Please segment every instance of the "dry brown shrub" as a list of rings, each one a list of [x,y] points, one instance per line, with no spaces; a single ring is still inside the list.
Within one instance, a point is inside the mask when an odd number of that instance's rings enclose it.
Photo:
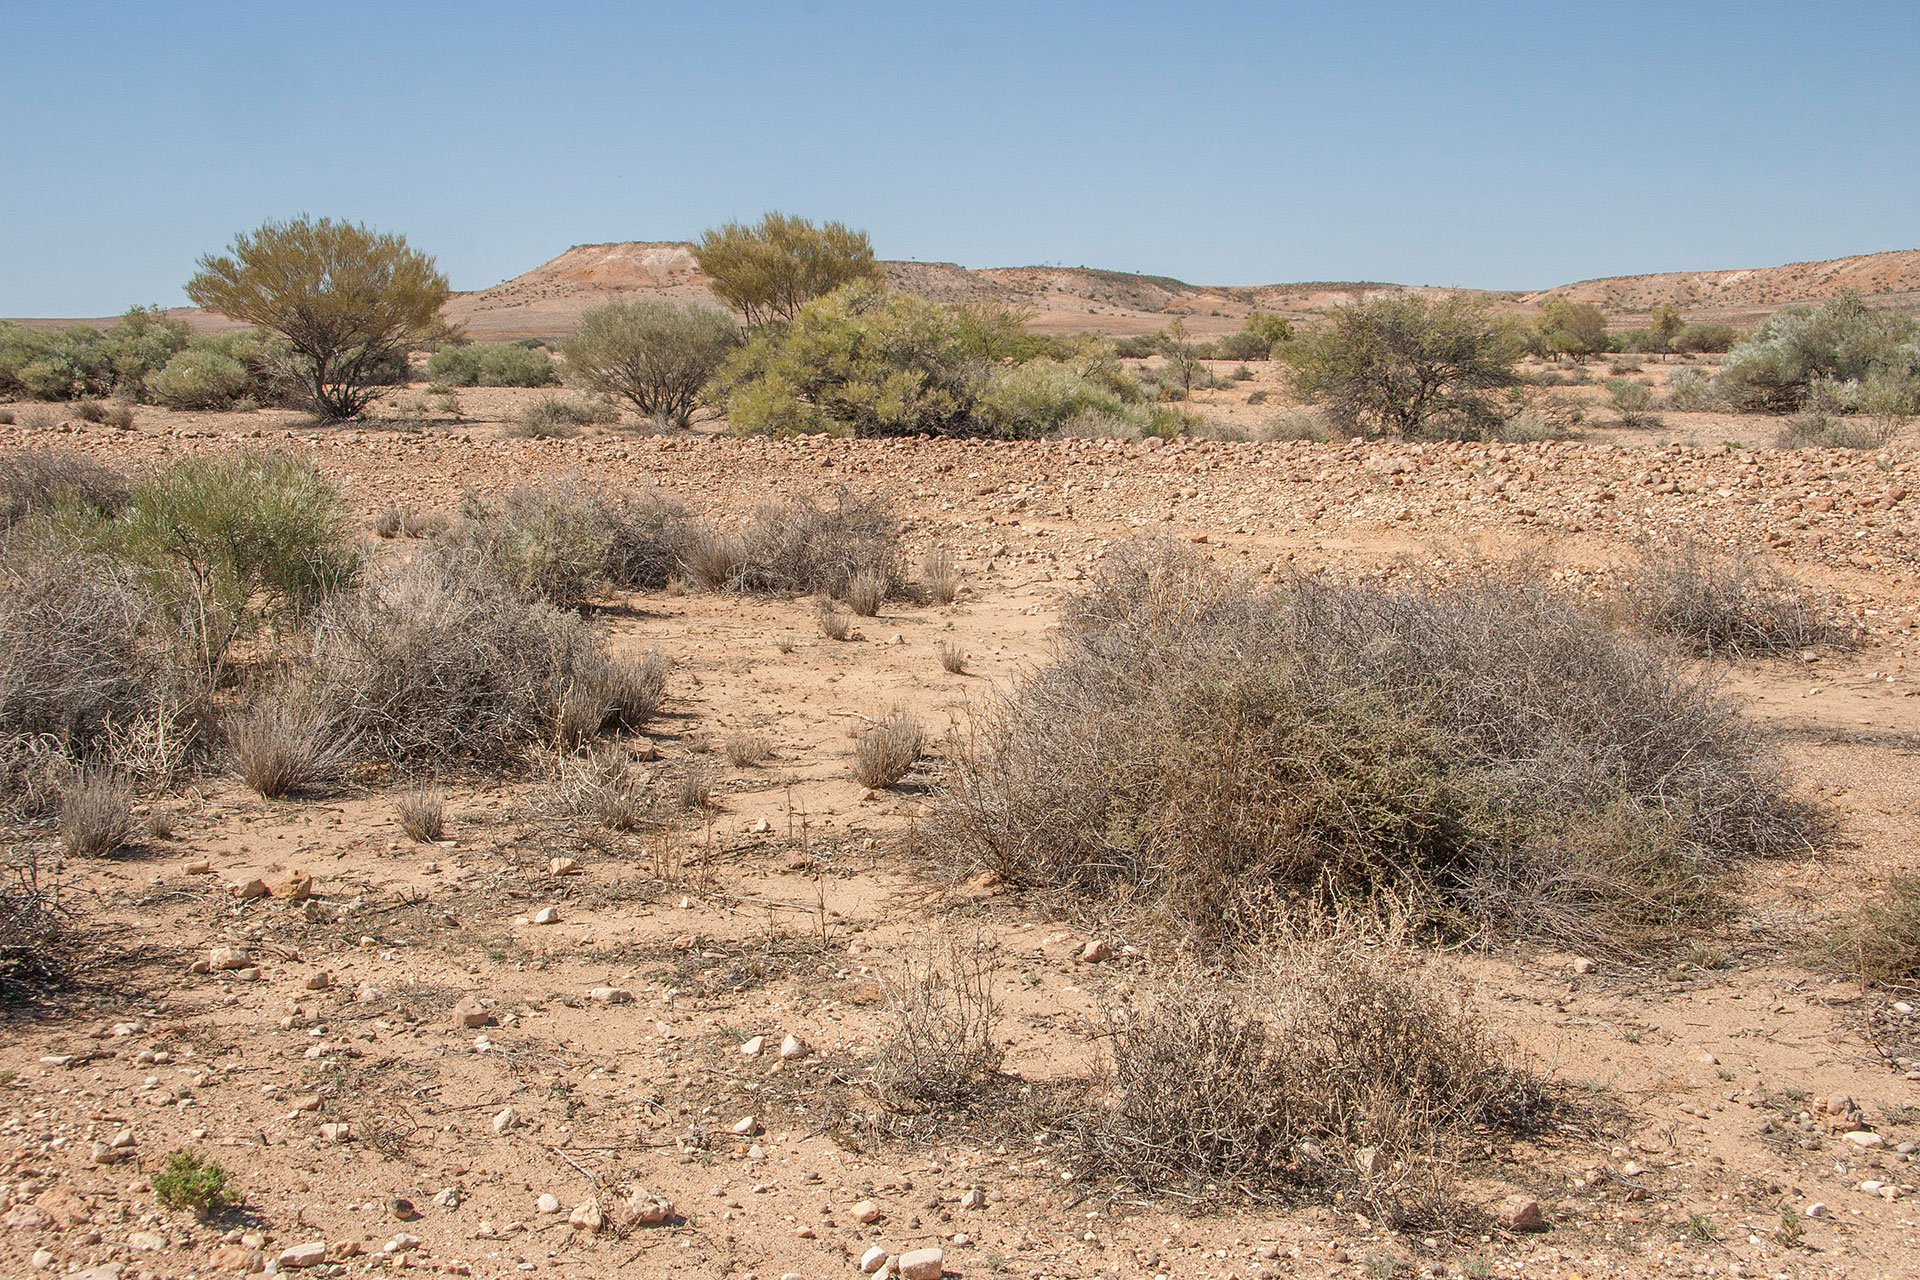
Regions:
[[[445,796],[438,787],[422,786],[407,790],[396,802],[396,814],[403,833],[416,843],[431,844],[444,838]]]
[[[114,852],[131,842],[138,828],[131,814],[132,790],[125,777],[111,770],[98,767],[82,767],[71,772],[60,788],[59,823],[63,846],[71,856],[102,857]]]
[[[369,523],[370,530],[378,537],[384,539],[391,539],[400,535],[404,522],[404,513],[397,507],[389,507],[377,514]]]
[[[864,730],[856,737],[854,773],[857,780],[870,789],[879,790],[893,786],[903,779],[919,760],[924,750],[925,734],[921,726],[902,709],[895,708],[884,718]]]
[[[66,926],[68,912],[61,901],[62,880],[43,871],[36,855],[11,853],[0,864],[0,992],[14,994],[21,982],[55,978],[65,970],[71,949]]]
[[[1788,579],[1777,570],[1748,555],[1721,555],[1690,542],[1663,548],[1649,548],[1635,567],[1623,600],[1628,617],[1645,628],[1671,637],[1696,654],[1736,658],[1786,654],[1813,647],[1852,649],[1860,642],[1859,630],[1844,619],[1834,602]]]
[[[1463,935],[1529,935],[1606,952],[1660,946],[1716,914],[1725,877],[1742,858],[1807,850],[1821,821],[1791,797],[1778,756],[1705,674],[1663,649],[1640,645],[1543,589],[1511,581],[1381,588],[1302,578],[1269,593],[1211,570],[1188,547],[1167,540],[1120,552],[1065,612],[1060,655],[990,710],[927,830],[930,845],[959,866],[993,870],[1011,883],[1151,904],[1195,935],[1218,943],[1268,927],[1277,903],[1393,894],[1415,901],[1435,926]]]
[[[914,950],[885,982],[889,1031],[875,1062],[872,1081],[887,1108],[907,1112],[970,1110],[986,1097],[999,1074],[1005,1051],[994,1035],[999,1011],[991,996],[999,961],[990,941],[981,934],[965,938],[946,932]]]
[[[418,557],[327,603],[315,616],[303,670],[342,724],[350,727],[371,751],[396,762],[441,758],[500,761],[511,759],[531,743],[549,741],[564,723],[587,735],[647,711],[648,677],[606,654],[603,635],[579,616],[514,591],[485,561],[451,548]]]
[[[741,560],[733,585],[740,590],[788,593],[822,593],[844,598],[854,580],[866,574],[881,580],[883,599],[899,590],[898,523],[891,510],[877,499],[862,499],[843,488],[829,508],[801,495],[756,506],[739,536]]]
[[[965,650],[952,641],[942,641],[937,648],[938,658],[943,669],[952,674],[966,674],[968,667],[968,655]]]
[[[732,590],[738,586],[743,570],[745,555],[744,545],[737,535],[701,526],[690,534],[685,555],[685,567],[694,581],[708,590]]]
[[[715,807],[715,803],[711,776],[702,768],[694,768],[679,776],[674,785],[674,801],[678,808],[689,811],[699,811],[710,810]]]
[[[1467,1004],[1465,984],[1437,962],[1408,949],[1400,937],[1320,924],[1274,939],[1250,975],[1227,975],[1184,966],[1163,972],[1105,1010],[1106,1066],[1076,1129],[1082,1175],[1113,1178],[1150,1190],[1271,1200],[1302,1195],[1334,1201],[1353,1196],[1396,1227],[1441,1227],[1432,1216],[1447,1203],[1445,1170],[1486,1151],[1487,1132],[1522,1132],[1537,1121],[1549,1101],[1543,1084],[1510,1043],[1492,1032]]]
[[[1841,933],[1841,949],[1863,982],[1911,990],[1920,989],[1920,875],[1896,876],[1884,894],[1864,902],[1855,918]]]

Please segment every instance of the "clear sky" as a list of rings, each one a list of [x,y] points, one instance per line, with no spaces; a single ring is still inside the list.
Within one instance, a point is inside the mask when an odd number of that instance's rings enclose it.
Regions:
[[[582,242],[691,238],[707,225],[776,208],[868,228],[882,256],[988,265],[1085,264],[1222,284],[1334,279],[1524,288],[1618,273],[1757,265],[1920,246],[1920,8],[1908,0],[1609,3],[1229,3],[1133,2],[645,3],[99,3],[0,1],[0,315],[99,315],[142,302],[176,304],[196,258],[264,220],[308,212],[366,221],[436,255],[457,289],[486,287]]]

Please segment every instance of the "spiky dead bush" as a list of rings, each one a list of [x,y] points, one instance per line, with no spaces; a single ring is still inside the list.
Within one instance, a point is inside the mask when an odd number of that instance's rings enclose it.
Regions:
[[[1362,899],[1385,890],[1414,897],[1437,925],[1462,933],[1541,936],[1601,950],[1642,946],[1714,912],[1717,885],[1740,858],[1806,848],[1820,826],[1790,798],[1776,754],[1705,676],[1666,653],[1610,631],[1581,608],[1515,581],[1390,589],[1302,579],[1268,592],[1213,571],[1191,549],[1166,539],[1122,550],[1065,613],[1058,657],[990,710],[927,830],[933,845],[961,865],[992,870],[1014,883],[1150,903],[1198,938],[1221,941],[1268,927],[1279,901]]]
[[[43,870],[35,854],[10,852],[0,864],[0,995],[12,995],[16,983],[54,978],[63,971],[70,947],[66,927],[67,912],[61,902],[61,881]]]
[[[992,994],[998,964],[990,942],[981,936],[964,937],[949,932],[913,950],[884,984],[887,1002],[888,1035],[875,1060],[873,1080],[880,1099],[892,1110],[905,1112],[966,1111],[985,1099],[1003,1061],[1005,1051],[995,1036],[999,1011]]]
[[[436,842],[444,837],[445,796],[438,787],[422,786],[407,790],[396,803],[396,816],[403,833],[417,843],[428,844]]]
[[[684,574],[688,543],[696,529],[683,504],[676,499],[651,490],[612,501],[602,501],[602,513],[608,535],[606,574],[612,585],[628,589],[657,590],[666,587],[670,579]]]
[[[823,593],[844,599],[853,581],[868,574],[880,582],[883,599],[897,592],[901,581],[898,560],[898,523],[891,511],[877,499],[863,499],[843,489],[829,508],[801,495],[758,505],[739,534],[740,560],[728,584],[740,590],[788,593]]]
[[[1737,658],[1790,653],[1812,647],[1851,649],[1859,642],[1857,629],[1843,621],[1833,603],[1750,556],[1718,555],[1691,542],[1677,546],[1648,550],[1632,569],[1631,585],[1623,595],[1627,614],[1635,623],[1672,638],[1698,655]]]
[[[571,698],[587,733],[641,716],[658,697],[656,677],[647,670],[635,672],[608,658],[602,633],[577,615],[518,592],[484,561],[455,549],[421,556],[328,603],[315,617],[303,669],[327,703],[375,755],[400,763],[451,758],[496,762],[511,759],[529,744],[551,740],[562,706]]]
[[[1228,977],[1184,967],[1164,973],[1105,1010],[1107,1062],[1077,1126],[1076,1145],[1083,1175],[1116,1179],[1150,1190],[1253,1198],[1354,1196],[1396,1226],[1419,1226],[1445,1197],[1445,1171],[1475,1148],[1483,1154],[1486,1133],[1523,1131],[1546,1104],[1543,1085],[1512,1049],[1468,1008],[1464,985],[1440,965],[1389,938],[1320,927],[1282,938],[1251,975]]]

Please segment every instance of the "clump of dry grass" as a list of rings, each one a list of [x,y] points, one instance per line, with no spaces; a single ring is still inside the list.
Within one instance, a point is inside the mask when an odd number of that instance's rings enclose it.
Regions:
[[[831,598],[822,598],[818,604],[816,613],[821,632],[826,638],[836,641],[846,641],[852,633],[853,624],[850,615],[841,611]]]
[[[117,402],[107,408],[101,420],[104,424],[119,430],[131,430],[135,421],[135,413],[131,405],[124,402]]]
[[[771,740],[763,733],[752,731],[737,731],[728,735],[723,743],[723,750],[730,763],[738,768],[758,767],[772,757],[774,750]]]
[[[131,842],[138,828],[131,814],[132,790],[125,777],[109,769],[90,766],[74,769],[61,786],[58,817],[63,846],[71,856],[105,857]]]
[[[78,420],[89,423],[102,423],[107,415],[107,407],[101,401],[88,397],[75,402],[73,413]]]
[[[1405,895],[1438,927],[1463,935],[1530,935],[1609,952],[1661,945],[1720,910],[1719,886],[1741,858],[1807,849],[1823,825],[1790,795],[1777,754],[1705,675],[1662,649],[1641,645],[1545,590],[1510,580],[1387,589],[1303,578],[1270,592],[1211,570],[1191,549],[1166,539],[1119,552],[1064,615],[1060,656],[995,707],[956,767],[926,836],[954,865],[994,871],[1012,883],[1150,903],[1199,938],[1219,942],[1269,927],[1277,903]]]
[[[679,809],[689,811],[706,811],[715,807],[715,803],[711,776],[702,768],[694,768],[679,776],[674,785],[673,801]]]
[[[1868,900],[1861,907],[1854,921],[1841,933],[1841,948],[1864,983],[1910,988],[1920,987],[1920,874],[1895,877],[1884,894]]]
[[[862,730],[855,739],[854,773],[857,780],[870,789],[878,790],[891,787],[903,779],[919,760],[924,750],[925,734],[921,726],[902,709],[895,708],[883,719]]]
[[[960,582],[957,563],[950,552],[939,548],[930,548],[923,558],[921,569],[921,583],[929,598],[935,603],[948,606],[957,598]]]
[[[634,831],[656,823],[661,804],[657,787],[632,771],[630,755],[617,744],[575,754],[554,756],[552,780],[543,792],[541,806],[550,815],[577,820],[585,819],[617,832]]]
[[[889,590],[887,581],[878,573],[863,571],[854,576],[847,585],[846,600],[853,613],[862,617],[877,617]]]
[[[403,833],[416,843],[429,844],[437,842],[444,838],[445,796],[438,787],[423,786],[407,790],[396,802],[396,814]]]
[[[377,537],[384,539],[391,539],[399,536],[402,530],[404,519],[403,511],[397,507],[389,507],[375,515],[369,523],[370,530]]]
[[[1397,939],[1324,926],[1281,937],[1251,976],[1231,977],[1177,967],[1106,1009],[1107,1065],[1074,1136],[1082,1174],[1195,1196],[1210,1192],[1262,1200],[1307,1194],[1330,1202],[1352,1196],[1397,1227],[1434,1226],[1447,1198],[1440,1171],[1485,1150],[1487,1132],[1522,1132],[1540,1116],[1548,1099],[1541,1080],[1467,1007],[1464,985],[1434,961],[1410,951]]]
[[[990,941],[982,935],[964,938],[948,932],[913,950],[885,983],[889,1031],[873,1066],[874,1087],[889,1110],[908,1112],[957,1112],[970,1110],[987,1096],[1001,1068],[1005,1053],[995,1034],[999,1010],[991,997],[999,962]]]
[[[965,650],[952,641],[942,641],[937,648],[938,658],[943,669],[949,673],[959,675],[967,674],[969,658]]]
[[[1858,629],[1844,621],[1832,602],[1797,584],[1750,556],[1720,556],[1694,543],[1647,551],[1633,568],[1631,583],[1623,598],[1628,618],[1649,630],[1671,637],[1695,654],[1736,658],[1793,653],[1811,647],[1851,649],[1859,643]]]
[[[246,785],[264,797],[273,798],[292,794],[322,791],[337,783],[354,759],[354,735],[319,691],[289,681],[264,689],[250,704],[227,719],[226,741],[236,770]]]

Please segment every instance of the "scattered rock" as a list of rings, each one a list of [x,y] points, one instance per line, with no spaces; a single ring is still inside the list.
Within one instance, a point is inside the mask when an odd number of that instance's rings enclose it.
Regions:
[[[561,917],[557,907],[547,906],[539,909],[532,915],[531,922],[535,925],[549,925],[558,923]]]
[[[1593,972],[1597,966],[1593,959],[1586,957],[1576,957],[1571,961],[1570,968],[1575,974],[1588,974]]]
[[[304,984],[306,990],[326,990],[332,985],[332,976],[330,971],[320,970],[308,976]]]
[[[166,1237],[150,1231],[133,1231],[127,1237],[127,1246],[136,1251],[160,1251],[166,1249],[169,1243]]]
[[[592,1233],[599,1233],[605,1225],[605,1216],[597,1200],[590,1199],[575,1206],[571,1212],[568,1221],[571,1226]]]
[[[579,873],[582,869],[581,863],[575,858],[568,856],[561,856],[551,859],[549,866],[549,873],[556,877]]]
[[[1100,963],[1112,958],[1114,953],[1110,945],[1106,941],[1097,939],[1087,943],[1078,954],[1078,959],[1083,963]]]
[[[458,1187],[449,1186],[440,1190],[433,1198],[433,1203],[438,1206],[447,1209],[459,1208],[462,1198]]]
[[[495,1024],[495,1017],[477,997],[470,995],[461,998],[451,1011],[450,1019],[455,1029],[472,1029]]]
[[[964,1210],[978,1210],[984,1208],[987,1202],[987,1198],[983,1190],[975,1188],[966,1192],[961,1198],[960,1207]]]
[[[1884,1146],[1884,1138],[1881,1134],[1864,1130],[1856,1130],[1847,1132],[1842,1135],[1842,1140],[1856,1147],[1863,1149],[1875,1149]]]
[[[763,1050],[765,1046],[765,1037],[761,1035],[755,1035],[740,1045],[739,1050],[742,1055],[748,1057],[757,1057]]]
[[[322,1103],[321,1095],[317,1093],[309,1093],[296,1096],[289,1100],[289,1108],[295,1112],[306,1112],[317,1111]]]
[[[412,1202],[407,1198],[395,1196],[389,1200],[388,1207],[395,1219],[402,1221],[412,1221],[421,1216]]]
[[[352,1141],[353,1135],[351,1124],[343,1122],[330,1122],[321,1124],[320,1129],[321,1136],[329,1142],[344,1143]]]
[[[249,1274],[258,1273],[264,1270],[266,1258],[263,1252],[236,1245],[224,1245],[212,1251],[209,1264],[216,1269],[239,1272]]]
[[[851,1215],[854,1220],[864,1225],[870,1225],[879,1220],[882,1215],[879,1207],[873,1200],[863,1200],[852,1206]]]
[[[538,1212],[544,1215],[557,1214],[561,1208],[561,1203],[558,1198],[550,1193],[542,1193],[537,1200],[537,1206]]]
[[[505,1134],[519,1123],[520,1118],[516,1110],[510,1106],[493,1115],[491,1122],[492,1131],[496,1134]]]
[[[749,1115],[740,1119],[733,1124],[730,1131],[737,1136],[751,1136],[760,1131],[756,1117]]]
[[[1496,1221],[1505,1229],[1518,1232],[1536,1232],[1546,1230],[1547,1224],[1538,1201],[1525,1195],[1515,1194],[1502,1201],[1495,1211]]]
[[[227,947],[216,947],[211,949],[208,962],[210,969],[217,971],[236,970],[248,967],[253,963],[250,953],[243,948]]]
[[[888,1251],[883,1247],[876,1245],[866,1250],[861,1256],[859,1262],[860,1270],[864,1273],[871,1274],[878,1271],[886,1262],[889,1256]]]
[[[931,1247],[913,1250],[899,1255],[895,1264],[902,1280],[940,1280],[944,1267],[944,1256],[941,1249]]]
[[[795,1035],[788,1034],[783,1039],[779,1049],[779,1057],[784,1060],[792,1060],[806,1057],[811,1051],[809,1046]]]
[[[264,881],[257,877],[246,882],[233,885],[231,889],[232,896],[243,901],[249,901],[263,897],[270,896],[270,890]]]
[[[674,1209],[673,1203],[664,1196],[636,1189],[625,1203],[625,1208],[633,1223],[642,1226],[655,1226],[669,1223],[673,1217]]]
[[[306,1242],[284,1249],[278,1256],[278,1265],[284,1269],[305,1269],[319,1265],[326,1260],[328,1246],[324,1240]]]
[[[1830,1214],[1828,1203],[1821,1201],[1815,1201],[1808,1204],[1803,1211],[1803,1216],[1810,1219],[1827,1218]]]
[[[303,902],[313,896],[314,880],[310,874],[300,870],[294,870],[281,888],[280,893],[290,901]]]
[[[618,987],[597,987],[589,990],[588,995],[591,1000],[604,1005],[632,1004],[635,998],[630,990]]]

